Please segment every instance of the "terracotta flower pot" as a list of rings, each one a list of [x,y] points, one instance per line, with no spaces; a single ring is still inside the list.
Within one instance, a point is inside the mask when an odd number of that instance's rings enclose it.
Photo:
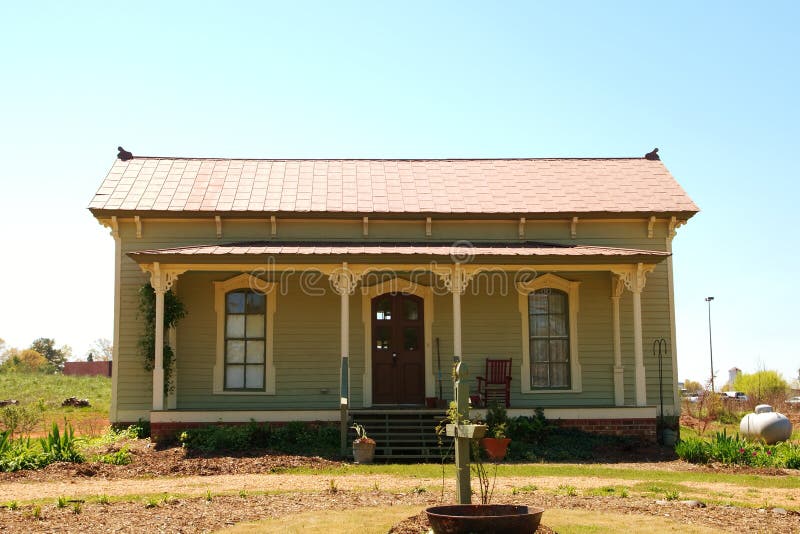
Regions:
[[[490,459],[495,460],[503,460],[506,455],[508,447],[511,441],[511,438],[483,438],[479,441],[481,445],[487,453]]]
[[[370,464],[373,462],[374,458],[376,443],[373,441],[353,441],[353,455],[355,463],[364,464]]]

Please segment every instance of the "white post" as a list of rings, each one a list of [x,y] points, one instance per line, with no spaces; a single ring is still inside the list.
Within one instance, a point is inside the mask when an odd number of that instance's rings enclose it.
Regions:
[[[340,442],[342,455],[346,453],[346,447],[349,399],[349,298],[355,288],[356,276],[348,267],[347,263],[343,262],[341,271],[335,271],[328,276],[335,290],[340,296],[340,344],[341,348],[340,369]]]
[[[636,270],[631,274],[630,287],[633,299],[634,352],[635,372],[635,398],[637,406],[643,406],[647,404],[646,384],[646,372],[644,364],[642,323],[641,304],[641,293],[645,284],[645,274],[641,264],[637,264]]]
[[[155,293],[155,353],[153,375],[153,395],[152,410],[159,411],[164,409],[164,378],[163,357],[164,335],[164,294],[166,290],[166,285],[164,279],[164,274],[160,269],[158,263],[155,263],[152,278],[152,283]]]
[[[613,276],[612,281],[612,293],[611,297],[612,305],[613,339],[614,366],[613,371],[615,406],[622,406],[625,404],[624,383],[624,368],[622,362],[621,343],[620,320],[620,299],[624,289],[624,284],[619,276]]]
[[[465,289],[466,281],[463,270],[456,264],[450,280],[450,289],[453,299],[453,346],[454,358],[462,360],[462,335],[461,312],[461,295]]]

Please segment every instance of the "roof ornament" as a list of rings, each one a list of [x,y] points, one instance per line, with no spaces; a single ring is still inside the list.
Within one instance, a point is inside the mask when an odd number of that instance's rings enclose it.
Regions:
[[[118,149],[118,153],[117,158],[121,160],[122,161],[127,161],[131,159],[134,157],[132,153],[128,151],[126,151],[123,147],[119,146]]]
[[[645,153],[644,159],[654,161],[660,161],[660,158],[658,154],[659,149],[656,147],[650,152],[646,154]]]

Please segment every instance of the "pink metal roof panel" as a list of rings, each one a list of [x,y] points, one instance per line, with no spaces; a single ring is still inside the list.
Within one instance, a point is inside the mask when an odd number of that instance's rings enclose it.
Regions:
[[[589,159],[406,160],[250,160],[151,158],[137,158],[124,162],[117,159],[91,202],[90,209],[97,211],[148,211],[169,210],[189,212],[350,213],[509,214],[608,213],[694,213],[699,210],[662,163],[641,158]]]

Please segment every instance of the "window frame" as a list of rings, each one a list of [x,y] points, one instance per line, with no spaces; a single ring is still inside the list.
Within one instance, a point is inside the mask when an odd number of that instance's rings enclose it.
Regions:
[[[223,389],[227,392],[237,391],[256,392],[264,392],[266,388],[266,331],[267,295],[251,288],[240,288],[231,290],[225,293],[225,332],[224,336],[225,346],[223,380]],[[247,301],[250,294],[262,295],[264,302],[263,313],[265,320],[262,336],[249,336],[247,331],[249,315],[263,315],[247,313]],[[262,341],[264,345],[264,352],[262,361],[255,363],[247,363],[248,341]],[[227,386],[229,369],[232,365],[240,365],[243,369],[243,381],[244,387],[236,388]],[[228,358],[228,341],[240,341],[244,343],[243,362],[230,362]],[[262,387],[247,387],[248,366],[263,368]],[[229,335],[228,328],[229,319],[232,315],[244,317],[243,336],[237,337]],[[240,294],[244,295],[243,313],[231,313],[228,308],[228,297],[233,294]]]
[[[569,327],[570,323],[569,314],[569,295],[560,289],[548,288],[541,288],[528,293],[528,310],[529,328],[533,317],[545,317],[547,321],[547,335],[538,335],[529,331],[529,349],[532,355],[531,366],[531,376],[533,372],[533,365],[544,364],[547,368],[548,386],[540,386],[531,384],[531,388],[535,390],[558,390],[571,389],[572,379],[571,366],[572,354],[569,346],[570,334]],[[566,341],[567,347],[567,357],[565,361],[555,361],[552,356],[550,341]],[[567,384],[557,386],[552,384],[553,368],[555,364],[567,366]],[[564,335],[553,335],[550,331],[550,318],[554,316],[560,316],[564,318],[565,326]],[[547,297],[547,310],[543,313],[533,313],[531,298],[535,295],[543,295]],[[537,340],[545,341],[547,345],[547,359],[542,361],[536,359],[533,343]],[[552,295],[562,296],[566,309],[559,313],[552,312],[552,303],[550,299]]]
[[[518,283],[517,288],[519,296],[519,310],[521,319],[522,349],[521,382],[521,393],[526,394],[546,394],[577,393],[582,391],[582,380],[578,346],[579,282],[565,279],[551,273],[547,273],[530,281]],[[531,293],[544,289],[551,289],[560,291],[566,294],[568,310],[567,318],[568,324],[568,334],[570,386],[554,388],[533,387],[531,383],[531,369],[532,371],[529,297]]]
[[[212,392],[216,395],[274,395],[276,391],[276,377],[273,351],[274,337],[273,333],[276,299],[275,284],[258,278],[248,274],[242,274],[226,280],[214,282],[215,302],[215,310],[217,317],[216,348],[216,356],[213,375],[213,385]],[[263,366],[265,374],[263,389],[225,389],[225,382],[227,371],[226,358],[227,346],[227,338],[226,325],[228,315],[227,310],[227,295],[238,290],[250,290],[265,295],[265,323],[264,336],[265,350]]]

